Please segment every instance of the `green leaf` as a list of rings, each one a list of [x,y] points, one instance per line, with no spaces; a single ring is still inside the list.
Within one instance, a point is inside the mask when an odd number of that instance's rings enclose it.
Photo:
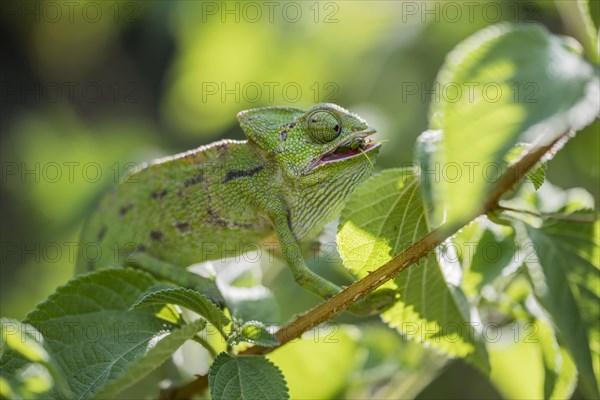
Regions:
[[[27,322],[41,333],[46,351],[51,359],[55,361],[61,375],[65,376],[70,393],[66,395],[55,391],[53,398],[88,398],[97,395],[103,390],[113,394],[121,390],[150,372],[164,361],[186,340],[194,336],[204,325],[203,321],[181,326],[176,325],[158,317],[151,312],[141,310],[129,311],[130,307],[142,293],[158,283],[149,275],[136,270],[120,268],[103,270],[76,278],[60,288],[27,316]],[[13,376],[17,371],[14,361],[18,356],[14,352],[2,355],[3,372]]]
[[[552,327],[547,323],[538,320],[535,325],[539,327],[537,334],[542,352],[542,356],[544,368],[544,383],[543,388],[544,394],[544,398],[561,399],[570,398],[576,386],[577,380],[577,371],[573,362],[567,351],[559,345],[556,339],[556,333]]]
[[[526,176],[533,185],[536,190],[540,188],[545,181],[547,166],[547,160],[539,163],[527,172]],[[509,151],[505,157],[505,161],[511,164],[515,163],[522,155],[533,147],[533,146],[527,143],[519,143]]]
[[[389,169],[373,176],[356,190],[349,199],[340,217],[337,239],[338,249],[345,266],[356,277],[361,278],[387,262],[404,249],[427,233],[428,228],[419,184],[412,169]]]
[[[246,399],[288,399],[289,395],[285,380],[281,372],[273,363],[262,356],[246,356],[234,357],[222,352],[215,360],[209,371],[209,387],[212,400],[227,399],[225,400]]]
[[[514,234],[511,228],[498,226],[488,222],[482,226],[483,232],[477,242],[475,248],[472,260],[467,264],[463,283],[462,287],[469,296],[475,296],[480,293],[485,286],[491,284],[498,278],[509,274],[513,272],[522,264],[516,255],[517,247]],[[476,244],[472,242],[469,244]]]
[[[598,325],[600,314],[598,307],[600,300],[600,269],[598,241],[598,220],[594,223],[567,221],[546,221],[539,229],[526,224],[524,231],[518,237],[526,253],[525,262],[536,297],[550,315],[553,323],[558,329],[559,338],[569,350],[578,369],[581,382],[587,396],[599,398],[598,381],[600,374],[598,362],[600,358],[600,329]],[[583,212],[572,215],[585,215]]]
[[[535,142],[536,146],[548,143],[570,129],[579,130],[594,120],[600,107],[598,70],[573,51],[573,39],[553,35],[541,26],[532,24],[524,25],[501,24],[486,28],[462,42],[449,54],[438,75],[439,101],[432,102],[430,110],[430,129],[442,129],[444,133],[439,158],[439,176],[433,190],[437,201],[444,206],[435,211],[440,215],[445,213],[447,222],[451,225],[471,217],[480,209],[482,201],[500,176],[506,165],[502,158],[518,141]]]
[[[386,323],[411,339],[428,345],[448,355],[467,358],[483,370],[487,369],[486,353],[478,334],[471,324],[472,310],[459,286],[461,271],[450,246],[443,246],[397,276],[388,286],[397,289],[401,300],[381,315]],[[341,215],[337,238],[340,254],[346,267],[357,277],[363,277],[370,271],[380,267],[430,231],[418,180],[411,169],[392,169],[373,176],[353,193]]]
[[[505,312],[509,322],[500,327],[499,340],[490,340],[489,350],[492,373],[491,378],[505,398],[524,398],[569,399],[575,389],[577,381],[577,370],[568,352],[557,339],[557,333],[548,316],[533,296],[533,289],[527,280],[526,274],[521,273],[506,286],[503,293],[497,296],[498,308]]]
[[[187,308],[203,317],[209,322],[220,330],[230,322],[229,318],[217,306],[201,293],[192,289],[182,288],[167,288],[143,294],[130,309],[134,310],[144,308],[149,306],[171,304]]]
[[[145,376],[170,357],[183,343],[191,338],[206,327],[206,321],[203,319],[198,319],[178,329],[174,330],[170,333],[165,333],[166,338],[157,338],[159,341],[151,346],[133,363],[129,367],[126,374],[122,375],[119,379],[112,381],[108,384],[98,393],[93,397],[100,398],[113,398],[125,388],[136,382]]]
[[[541,187],[545,180],[547,165],[546,163],[542,163],[533,169],[529,172],[527,174],[528,179],[530,180],[536,190]]]
[[[229,340],[230,343],[238,343],[243,341],[266,347],[272,347],[278,345],[280,342],[269,331],[267,327],[261,321],[248,321],[241,326],[238,331],[231,336]]]

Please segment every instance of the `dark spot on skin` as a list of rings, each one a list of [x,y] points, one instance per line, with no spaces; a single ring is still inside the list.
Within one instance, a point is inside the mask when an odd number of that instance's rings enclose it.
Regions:
[[[100,230],[97,235],[97,239],[99,242],[102,241],[106,234],[107,230],[106,226],[103,226]]]
[[[226,221],[220,218],[212,221],[216,225],[224,228],[228,226]]]
[[[189,231],[190,230],[190,226],[189,222],[185,221],[179,221],[175,223],[176,228],[181,232]]]
[[[245,170],[228,171],[227,174],[223,180],[223,184],[231,180],[243,177],[247,177],[252,176],[259,172],[263,170],[263,166],[262,165],[251,169]]]
[[[334,127],[334,131],[337,132],[339,131],[339,125],[336,124]]]
[[[222,227],[226,227],[228,226],[227,221],[222,218],[216,214],[214,212],[210,207],[207,211],[208,217],[208,223]]]
[[[163,190],[159,192],[157,191],[152,192],[151,195],[152,198],[158,200],[160,200],[165,197],[167,193],[167,189],[163,189]]]
[[[287,139],[287,130],[284,130],[280,133],[279,137],[284,141]]]
[[[200,174],[196,176],[185,180],[184,182],[184,186],[187,187],[200,183],[203,179],[203,176],[201,172]]]
[[[251,229],[256,227],[254,224],[250,223],[234,223],[233,226],[237,228],[244,229]]]
[[[251,223],[243,223],[224,219],[209,206],[207,209],[207,216],[204,222],[211,225],[217,226],[221,228],[232,228],[251,229],[257,227]],[[210,193],[207,193],[208,197],[208,203],[211,204],[212,202],[211,198]]]
[[[295,122],[291,122],[289,125],[289,127],[290,129],[294,128],[296,124]]]
[[[119,214],[121,217],[124,216],[127,212],[133,208],[133,204],[127,204],[129,205],[124,206],[119,209]]]
[[[160,231],[151,231],[150,234],[150,238],[154,241],[158,241],[162,239],[163,235],[164,234]]]
[[[145,252],[147,249],[147,247],[143,244],[138,244],[137,247],[137,251],[141,252]]]

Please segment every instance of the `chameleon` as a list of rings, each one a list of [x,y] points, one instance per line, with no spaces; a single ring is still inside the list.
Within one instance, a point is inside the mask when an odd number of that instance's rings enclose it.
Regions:
[[[242,141],[226,139],[173,156],[159,159],[142,166],[103,198],[83,227],[80,243],[96,246],[80,246],[76,269],[77,274],[108,267],[133,266],[144,270],[161,279],[184,286],[196,288],[219,303],[223,300],[213,282],[187,271],[186,267],[196,263],[217,259],[232,249],[245,249],[246,245],[264,242],[275,238],[296,282],[302,287],[324,299],[329,298],[340,291],[340,287],[320,276],[308,268],[303,257],[303,244],[315,239],[327,223],[340,213],[346,200],[356,187],[372,174],[372,161],[378,155],[381,144],[370,139],[376,131],[357,115],[335,104],[322,103],[305,110],[288,107],[264,107],[238,112],[237,119],[247,139]],[[381,289],[355,304],[350,310],[358,314],[371,314],[385,308],[392,300],[394,294]]]

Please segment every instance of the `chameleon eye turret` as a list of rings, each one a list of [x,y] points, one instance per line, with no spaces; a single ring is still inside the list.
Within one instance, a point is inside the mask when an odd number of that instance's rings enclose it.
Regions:
[[[342,131],[342,124],[339,118],[329,111],[321,110],[317,110],[307,116],[306,122],[308,135],[317,143],[328,143],[336,139]]]

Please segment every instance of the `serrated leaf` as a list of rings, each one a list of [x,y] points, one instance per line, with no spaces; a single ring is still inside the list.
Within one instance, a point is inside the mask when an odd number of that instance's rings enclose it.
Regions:
[[[444,135],[439,158],[441,165],[441,177],[433,188],[438,203],[444,206],[435,211],[440,215],[445,213],[446,219],[450,225],[472,217],[481,207],[482,201],[496,182],[505,167],[503,158],[507,151],[519,141],[536,142],[536,146],[546,144],[571,129],[581,129],[595,119],[600,108],[598,70],[573,51],[573,39],[552,35],[542,26],[533,24],[523,25],[500,24],[486,28],[462,42],[449,54],[438,75],[438,87],[446,91],[440,95],[441,101],[432,102],[430,112],[430,129],[443,129]]]
[[[131,308],[132,310],[139,309],[155,305],[159,305],[172,304],[187,308],[203,317],[209,322],[220,330],[230,322],[229,318],[211,301],[201,293],[192,289],[182,288],[167,288],[143,294]]]
[[[221,353],[212,364],[209,373],[209,385],[212,400],[260,399],[288,399],[289,395],[285,380],[281,372],[273,363],[262,356],[247,356],[233,357],[226,353]]]
[[[598,307],[600,300],[600,266],[598,244],[598,220],[594,223],[567,221],[547,221],[538,229],[527,224],[519,236],[522,246],[528,251],[525,261],[536,297],[550,315],[553,323],[558,329],[559,337],[569,350],[578,369],[581,382],[586,394],[591,397],[599,397],[598,361],[600,357],[600,329],[598,325],[600,314]]]
[[[536,190],[540,188],[545,181],[547,166],[547,160],[539,163],[526,173],[526,176],[533,185]],[[526,151],[530,150],[533,146],[527,143],[519,143],[510,150],[504,158],[510,165],[517,161]]]
[[[149,275],[133,269],[118,268],[102,270],[91,274],[80,276],[61,287],[27,316],[27,322],[40,332],[43,337],[45,348],[51,359],[55,361],[61,375],[65,376],[70,394],[64,395],[55,391],[52,397],[83,399],[93,397],[108,386],[110,393],[116,393],[156,368],[186,340],[193,336],[202,326],[201,322],[180,327],[142,310],[129,311],[131,306],[141,294],[158,283]],[[3,372],[13,374],[17,371],[10,366],[17,355],[13,353],[2,357]]]
[[[530,180],[536,190],[540,188],[544,182],[545,180],[547,165],[546,163],[541,163],[541,164],[529,172],[527,174],[528,179]]]
[[[145,376],[170,357],[183,343],[191,338],[206,327],[206,321],[202,319],[198,319],[178,329],[174,330],[163,338],[157,338],[158,342],[154,344],[130,366],[126,373],[119,379],[112,381],[108,384],[98,393],[93,396],[97,398],[114,398],[120,391],[136,382]]]
[[[411,169],[389,169],[373,176],[356,190],[348,200],[339,220],[337,240],[339,252],[346,268],[359,279],[384,264],[427,232],[426,218],[418,181]]]
[[[243,341],[266,347],[270,347],[277,346],[280,342],[269,332],[268,327],[259,321],[248,321],[242,325],[236,333],[232,335],[230,339],[231,343],[238,343]]]
[[[357,277],[363,277],[370,271],[380,267],[430,231],[418,180],[411,169],[391,169],[375,175],[357,189],[348,200],[340,218],[337,241],[340,253],[346,267]],[[448,355],[467,358],[485,371],[487,366],[485,350],[471,324],[472,318],[470,306],[460,288],[460,265],[448,261],[453,258],[442,249],[438,250],[400,274],[389,284],[400,292],[400,301],[381,315],[385,322],[413,340],[425,343]]]

